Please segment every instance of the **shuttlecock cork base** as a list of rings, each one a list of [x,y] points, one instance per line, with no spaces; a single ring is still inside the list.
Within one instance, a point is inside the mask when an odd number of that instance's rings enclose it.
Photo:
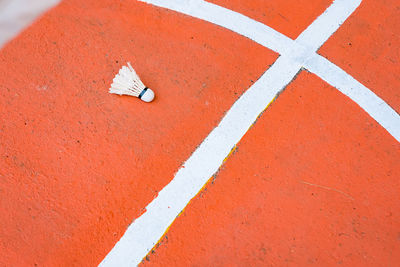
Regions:
[[[128,61],[127,66],[129,67],[123,66],[113,80],[113,82],[109,90],[109,94],[110,93],[121,95],[128,95],[137,97],[145,102],[151,102],[154,98],[155,94],[152,90],[144,85],[135,71],[132,67]]]

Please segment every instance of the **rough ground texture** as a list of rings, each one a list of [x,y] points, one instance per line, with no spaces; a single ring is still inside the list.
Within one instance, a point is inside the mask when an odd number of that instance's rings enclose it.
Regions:
[[[91,0],[87,1],[65,0],[0,50],[0,266],[95,266],[104,258],[134,219],[144,212],[144,208],[173,177],[176,171],[215,126],[233,103],[276,59],[278,55],[228,30],[173,12],[135,1]],[[244,137],[211,183],[191,202],[144,264],[149,265],[178,266],[321,265],[393,266],[400,261],[400,199],[400,145],[383,129],[353,102],[315,76],[303,71],[266,111]],[[376,1],[365,0],[358,9],[319,51],[379,95],[395,109],[400,111],[399,82],[399,5],[396,0]],[[329,5],[330,1],[218,1],[213,2],[252,17],[293,38],[297,36]],[[135,98],[114,96],[107,93],[112,78],[127,61],[131,62],[146,84],[156,92],[155,102],[147,105]]]

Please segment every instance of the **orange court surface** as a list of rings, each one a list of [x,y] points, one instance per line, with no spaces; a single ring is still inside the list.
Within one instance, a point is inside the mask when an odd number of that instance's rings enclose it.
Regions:
[[[0,45],[0,266],[365,266],[400,266],[400,2],[395,0],[247,0],[125,0],[45,0],[50,4]],[[155,90],[156,98],[152,103],[145,103],[134,97],[108,94],[113,77],[127,62],[131,63],[146,85]],[[0,0],[0,36],[2,32],[2,8],[7,11],[8,0]]]

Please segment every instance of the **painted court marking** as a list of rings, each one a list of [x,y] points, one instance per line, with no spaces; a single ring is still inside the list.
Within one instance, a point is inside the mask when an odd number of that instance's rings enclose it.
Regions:
[[[258,117],[274,99],[278,93],[282,90],[295,78],[296,74],[304,68],[314,73],[349,97],[355,102],[390,133],[396,140],[400,142],[400,116],[388,105],[371,91],[341,69],[316,53],[319,48],[340,26],[354,11],[360,4],[362,0],[337,0],[300,35],[296,40],[292,40],[269,27],[240,14],[214,4],[199,0],[147,0],[143,2],[172,10],[222,26],[246,37],[282,55],[276,61],[233,105],[218,125],[206,138],[178,171],[170,183],[160,191],[158,195],[146,208],[146,212],[133,222],[119,241],[99,265],[102,266],[131,266],[138,265],[164,234],[175,219],[215,173],[223,163],[225,159]]]

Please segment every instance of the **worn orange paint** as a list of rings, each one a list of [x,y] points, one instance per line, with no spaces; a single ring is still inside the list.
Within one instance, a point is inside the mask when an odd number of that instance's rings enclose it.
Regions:
[[[400,244],[399,239],[400,215],[396,212],[400,207],[399,193],[400,183],[397,175],[400,171],[400,144],[354,103],[336,90],[311,74],[303,71],[298,77],[279,97],[242,139],[236,151],[223,166],[214,181],[189,204],[185,211],[175,222],[158,248],[149,254],[143,266],[303,266],[307,265],[326,266],[341,264],[348,266],[395,266],[400,260]]]
[[[254,0],[250,1],[236,0],[206,0],[208,1],[235,11],[240,13],[265,24],[293,39],[294,39],[303,31],[320,15],[321,15],[332,2],[332,0],[294,0],[276,1]]]
[[[166,10],[135,1],[86,1],[68,0],[47,14],[0,51],[0,219],[0,266],[92,266],[98,264],[114,245],[132,221],[142,213],[144,208],[173,177],[175,172],[220,120],[224,113],[234,102],[276,59],[277,55],[247,39],[217,26]],[[148,86],[155,90],[157,95],[154,103],[145,104],[138,99],[107,94],[108,88],[114,75],[125,61],[130,61]]]
[[[395,0],[376,1],[370,0],[363,0],[360,6],[355,12],[330,39],[321,49],[319,53],[328,58],[377,94],[398,112],[400,112],[400,49],[400,12],[399,1]]]

